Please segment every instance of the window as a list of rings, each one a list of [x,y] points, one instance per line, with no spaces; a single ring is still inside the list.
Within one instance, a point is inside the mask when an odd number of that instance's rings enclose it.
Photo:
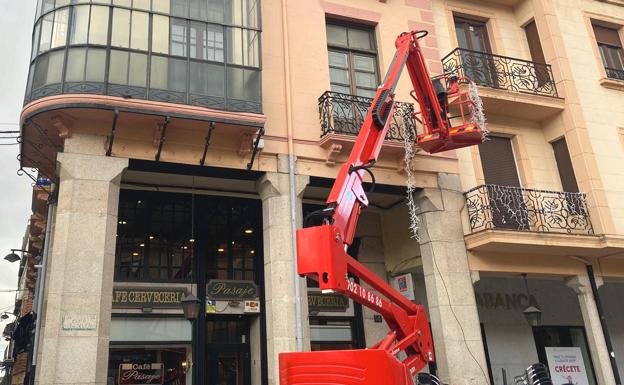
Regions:
[[[496,88],[498,87],[496,69],[493,58],[491,55],[491,48],[485,21],[455,16],[454,22],[457,40],[459,45],[462,68],[466,75],[477,84]]]
[[[608,77],[624,80],[624,52],[620,38],[617,29],[594,24],[592,25],[601,57],[604,66]]]
[[[561,138],[551,143],[553,150],[559,174],[562,186],[564,192],[579,192],[578,185],[575,176],[570,156],[565,138]]]
[[[110,69],[109,82],[114,84],[127,85],[139,87],[146,87],[147,59],[147,55],[133,52],[115,50],[111,50],[110,55]]]
[[[535,77],[537,78],[538,86],[544,85],[550,83],[550,76],[541,44],[536,24],[534,21],[530,21],[524,28],[531,57],[532,62],[532,67],[535,73]]]
[[[62,51],[55,51],[38,57],[32,83],[33,91],[43,86],[51,84],[60,83],[62,75],[63,58],[64,52]]]
[[[355,345],[352,331],[353,327],[351,319],[339,319],[327,317],[319,318],[311,318],[309,319],[310,327],[311,351],[332,350],[338,350],[353,349]]]
[[[109,353],[108,366],[107,384],[114,385],[141,383],[167,384],[186,385],[186,374],[188,362],[187,352],[190,348],[178,345],[153,345],[147,344],[143,346],[121,347],[111,346]],[[151,369],[143,369],[133,370],[133,365],[142,365]],[[148,380],[135,380],[134,378],[142,378],[141,376],[149,378]]]
[[[153,88],[165,90],[170,90],[180,92],[186,92],[187,61],[179,59],[156,56],[152,56],[151,63],[150,88]]]
[[[85,48],[77,48],[73,49],[70,49],[68,54],[65,80],[69,82],[90,81],[99,82],[103,82],[105,77],[106,53],[105,49]]]
[[[373,29],[366,27],[336,24],[328,22],[326,29],[327,34],[331,91],[373,98],[379,81],[377,70],[377,57]]]

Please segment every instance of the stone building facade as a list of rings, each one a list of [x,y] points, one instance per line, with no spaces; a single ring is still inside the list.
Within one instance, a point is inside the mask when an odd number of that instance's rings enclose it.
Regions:
[[[130,384],[138,374],[149,374],[168,384],[278,384],[277,354],[288,351],[363,348],[385,336],[387,326],[373,312],[341,297],[328,297],[294,274],[294,229],[301,226],[304,215],[324,203],[339,166],[346,159],[372,97],[394,55],[396,35],[411,28],[429,31],[421,46],[431,75],[450,73],[471,78],[477,84],[487,115],[490,140],[479,146],[434,155],[418,152],[410,165],[404,163],[405,130],[421,129],[413,120],[409,77],[403,75],[397,89],[398,106],[375,171],[377,182],[349,253],[390,283],[400,276],[412,282],[410,297],[427,306],[438,361],[430,367],[448,384],[507,384],[534,362],[550,363],[549,348],[576,348],[583,359],[588,384],[616,385],[615,362],[624,371],[624,313],[617,301],[624,289],[623,130],[624,50],[624,3],[618,0],[387,0],[123,0],[39,0],[35,21],[32,57],[22,118],[21,166],[52,199],[33,199],[33,211],[49,220],[39,277],[43,290],[31,366],[37,384]],[[406,167],[414,176],[420,227],[419,241],[411,238],[405,199]],[[203,309],[192,324],[184,319],[179,300],[189,292],[199,298]],[[605,314],[615,352],[612,360],[599,315]],[[595,278],[603,307],[597,306],[590,278]]]

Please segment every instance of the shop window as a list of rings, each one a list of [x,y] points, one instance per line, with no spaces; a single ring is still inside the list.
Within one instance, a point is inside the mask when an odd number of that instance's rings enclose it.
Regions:
[[[354,345],[352,329],[352,320],[335,319],[330,317],[316,318],[310,317],[310,329],[311,351],[328,350],[338,350],[353,349]]]
[[[594,24],[592,25],[603,64],[607,73],[607,77],[624,80],[624,48],[623,50],[619,34],[618,29]]]
[[[191,331],[191,325],[188,320],[180,318],[135,318],[113,317],[111,321],[111,342],[118,343],[141,342],[159,343],[170,342],[190,342],[192,334]]]
[[[369,27],[350,25],[345,25],[328,21],[326,28],[328,44],[329,66],[331,91],[373,98],[379,81],[377,69],[377,55],[374,37],[374,29]]]
[[[187,357],[187,348],[183,347],[152,347],[148,345],[146,346],[121,348],[111,347],[109,355],[108,374],[108,378],[107,383],[111,385],[125,385],[150,383],[168,385],[185,385],[187,373],[190,367]],[[154,379],[148,383],[143,379],[147,376]]]

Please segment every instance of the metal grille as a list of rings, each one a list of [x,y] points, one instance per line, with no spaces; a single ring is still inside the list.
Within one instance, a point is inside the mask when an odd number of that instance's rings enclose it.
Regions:
[[[460,48],[456,48],[442,59],[443,69],[445,73],[468,77],[478,85],[488,87],[545,96],[558,97],[554,79],[550,65],[497,55]]]
[[[606,73],[608,78],[620,80],[624,80],[624,70],[622,69],[618,69],[605,67]]]
[[[500,229],[521,231],[546,232],[577,234],[594,234],[586,204],[586,195],[582,193],[547,191],[495,185],[481,185],[465,193],[471,229],[474,232],[490,229]]]
[[[321,128],[321,138],[330,133],[350,135],[357,136],[361,126],[372,103],[372,98],[327,91],[319,97],[319,112]],[[397,102],[395,105],[395,110],[385,140],[404,141],[404,130],[416,130],[416,122],[414,118],[414,107],[412,103]]]

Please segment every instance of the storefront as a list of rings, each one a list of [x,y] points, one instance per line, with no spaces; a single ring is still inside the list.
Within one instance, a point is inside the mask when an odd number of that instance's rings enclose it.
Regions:
[[[212,195],[196,186],[191,189],[163,192],[154,188],[138,189],[122,189],[120,196],[115,267],[115,281],[108,374],[108,385],[166,384],[171,385],[190,385],[194,375],[197,383],[220,385],[246,385],[266,383],[266,331],[264,310],[261,305],[263,298],[262,213],[260,199]],[[202,311],[193,323],[184,318],[180,302],[189,292],[200,299]]]

